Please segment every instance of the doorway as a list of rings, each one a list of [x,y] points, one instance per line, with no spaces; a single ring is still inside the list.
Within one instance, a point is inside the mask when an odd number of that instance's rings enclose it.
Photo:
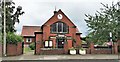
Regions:
[[[65,38],[64,37],[61,37],[57,38],[57,47],[60,48],[64,48],[64,44]]]

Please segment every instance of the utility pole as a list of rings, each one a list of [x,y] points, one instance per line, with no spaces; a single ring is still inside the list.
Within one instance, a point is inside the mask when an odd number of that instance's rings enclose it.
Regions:
[[[4,3],[4,51],[3,52],[5,57],[6,55],[6,9],[5,5],[6,1],[5,0],[3,1]]]

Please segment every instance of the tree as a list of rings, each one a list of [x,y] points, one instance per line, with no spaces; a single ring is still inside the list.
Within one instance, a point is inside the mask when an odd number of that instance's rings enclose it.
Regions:
[[[14,15],[14,13],[15,5],[14,7],[15,3],[12,1],[7,1],[5,2],[6,14],[6,33],[11,32],[16,32],[15,28],[14,24],[15,26],[15,22],[18,22],[19,24],[19,17],[18,19],[19,15],[21,15],[25,12],[21,12],[19,11],[23,8],[19,6],[18,5],[19,9],[18,7],[16,12],[15,13]],[[2,26],[4,23],[4,16],[3,18],[4,14],[4,8],[3,10],[4,6],[4,2],[2,2]],[[3,32],[3,25],[2,27],[2,34]]]
[[[117,4],[113,4],[113,2],[111,6],[108,6],[108,4],[105,5],[101,3],[103,6],[103,8],[100,8],[100,11],[97,11],[94,16],[87,14],[86,16],[86,14],[84,15],[88,18],[86,19],[85,20],[89,29],[89,33],[90,32],[87,37],[88,37],[90,41],[94,41],[93,42],[98,44],[102,44],[107,41],[111,41],[109,40],[110,38],[109,33],[111,32],[112,33],[112,37],[113,41],[115,41],[119,38],[119,34],[118,36],[120,29],[120,23],[119,25],[120,21],[120,9],[118,9],[118,5],[119,7],[118,1]]]

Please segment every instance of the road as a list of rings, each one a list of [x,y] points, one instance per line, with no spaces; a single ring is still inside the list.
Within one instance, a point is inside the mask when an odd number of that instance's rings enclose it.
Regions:
[[[72,59],[70,60],[30,60],[26,61],[28,60],[24,61],[23,60],[21,61],[13,61],[7,60],[9,61],[5,60],[7,61],[1,61],[4,62],[118,62],[118,60],[112,59],[107,60],[109,59],[102,59],[104,60],[98,59]]]

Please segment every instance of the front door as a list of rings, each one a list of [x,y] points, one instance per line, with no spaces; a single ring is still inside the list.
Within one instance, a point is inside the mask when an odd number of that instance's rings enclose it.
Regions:
[[[64,38],[58,38],[57,40],[57,44],[58,48],[63,48],[64,46]]]

